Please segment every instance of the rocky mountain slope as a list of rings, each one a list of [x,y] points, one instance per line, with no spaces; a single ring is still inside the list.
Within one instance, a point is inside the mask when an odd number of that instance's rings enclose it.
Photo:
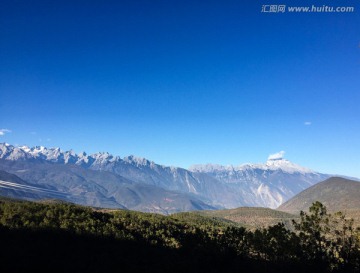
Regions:
[[[196,165],[191,167],[190,170],[196,173],[204,173],[219,180],[231,187],[233,192],[243,197],[243,203],[247,205],[275,208],[299,192],[329,177],[329,175],[319,173],[297,165],[281,157],[277,158],[269,158],[265,164],[246,164],[237,166],[206,165]]]

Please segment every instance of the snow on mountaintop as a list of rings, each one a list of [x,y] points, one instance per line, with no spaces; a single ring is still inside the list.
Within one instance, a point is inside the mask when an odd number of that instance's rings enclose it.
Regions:
[[[100,152],[98,153],[92,154],[91,157],[96,160],[94,161],[101,162],[105,162],[107,161],[112,162],[117,160],[117,157],[115,157],[111,154],[107,152]]]
[[[31,148],[27,146],[21,146],[18,148],[20,148],[26,152],[30,152],[31,150]]]
[[[314,171],[308,168],[303,167],[293,163],[289,161],[284,158],[285,153],[284,151],[280,151],[280,152],[270,155],[265,165],[268,169],[273,170],[280,169],[289,173],[293,173],[297,172],[302,173],[313,173]]]
[[[80,165],[105,165],[109,163],[112,163],[121,161],[138,166],[147,166],[154,167],[155,163],[144,158],[140,157],[133,156],[133,155],[125,157],[122,159],[118,156],[114,156],[107,152],[100,152],[88,155],[84,152],[78,154],[72,150],[67,151],[63,151],[59,148],[47,148],[43,146],[36,146],[31,148],[27,146],[21,146],[17,147],[6,143],[0,143],[0,158],[5,159],[12,160],[31,159],[40,159],[56,163],[63,163],[68,164],[68,163]]]
[[[214,173],[216,172],[243,171],[251,169],[257,169],[266,171],[267,170],[273,170],[271,171],[281,170],[288,173],[314,173],[314,171],[308,168],[303,167],[293,163],[283,158],[285,153],[286,152],[282,151],[278,153],[269,156],[266,163],[254,164],[249,163],[243,164],[237,166],[229,165],[225,166],[217,164],[207,164],[203,165],[201,164],[190,166],[189,170],[195,172]]]
[[[266,169],[274,170],[279,169],[280,169],[289,173],[293,173],[297,172],[302,173],[313,173],[314,171],[308,168],[302,167],[289,161],[285,159],[278,159],[274,160],[268,160],[265,165],[267,167]]]
[[[145,158],[139,157],[133,156],[135,155],[129,155],[131,156],[124,157],[124,159],[123,160],[128,163],[134,163],[135,165],[142,166],[147,166],[152,165],[155,163],[151,161],[150,161]]]
[[[72,150],[63,152],[60,148],[47,148],[43,146],[36,146],[31,148],[27,146],[21,146],[17,147],[3,142],[0,146],[0,158],[11,160],[26,159],[40,159],[56,163],[74,164],[81,165],[87,165],[91,164],[100,165],[122,161],[140,167],[148,167],[152,168],[158,164],[145,158],[130,155],[122,159],[118,156],[114,156],[107,152],[101,152],[90,155],[88,155],[84,152],[77,154]],[[307,168],[302,167],[283,158],[285,153],[284,150],[280,152],[269,156],[267,162],[262,164],[244,164],[237,166],[230,165],[224,166],[216,164],[194,165],[189,168],[190,171],[197,172],[213,173],[220,172],[238,172],[255,169],[264,170],[281,170],[288,173],[313,173],[313,171]],[[162,167],[166,166],[158,165]]]

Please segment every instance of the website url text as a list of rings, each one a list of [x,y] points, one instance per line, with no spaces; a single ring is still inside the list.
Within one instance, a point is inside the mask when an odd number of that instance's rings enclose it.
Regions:
[[[261,12],[266,13],[283,13],[287,12],[296,13],[344,13],[350,13],[355,11],[355,7],[351,6],[343,7],[337,7],[324,5],[322,6],[300,6],[302,7],[297,6],[275,5],[262,5]]]

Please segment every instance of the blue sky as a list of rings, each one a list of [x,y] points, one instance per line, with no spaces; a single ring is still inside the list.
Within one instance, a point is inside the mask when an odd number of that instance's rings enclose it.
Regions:
[[[360,177],[360,2],[352,0],[297,1],[293,0],[205,1],[17,1],[4,0],[0,5],[0,130],[0,141],[15,144],[58,146],[65,150],[85,151],[89,153],[104,151],[123,156],[132,154],[148,158],[162,164],[185,167],[198,163],[241,164],[247,162],[265,162],[269,154],[285,150],[288,160],[319,171]],[[355,6],[355,13],[261,13],[263,4]]]

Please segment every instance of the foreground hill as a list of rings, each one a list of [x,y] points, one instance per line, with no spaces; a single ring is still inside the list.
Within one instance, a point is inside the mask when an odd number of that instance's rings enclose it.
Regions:
[[[344,211],[348,214],[358,210],[360,211],[360,182],[338,177],[332,177],[309,188],[303,191],[280,206],[279,206],[278,210],[292,213],[298,213],[302,210],[305,211],[314,201],[319,201],[327,207],[329,211]]]

